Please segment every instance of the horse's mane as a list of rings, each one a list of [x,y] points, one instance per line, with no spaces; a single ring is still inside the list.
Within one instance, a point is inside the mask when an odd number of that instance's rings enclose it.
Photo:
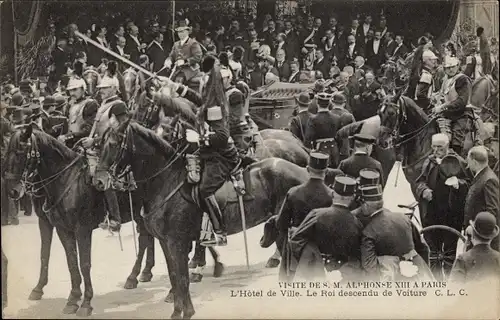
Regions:
[[[429,121],[429,118],[427,114],[410,98],[406,96],[402,96],[402,98],[405,104],[407,112],[411,112],[414,117],[412,118],[418,118],[422,119],[422,123],[412,123],[417,126],[421,126],[425,124]]]
[[[129,125],[131,129],[147,142],[154,146],[156,150],[160,151],[163,155],[163,156],[167,158],[171,157],[175,150],[169,143],[160,137],[153,131],[144,127],[137,123],[132,121]]]
[[[62,159],[70,161],[74,159],[78,154],[72,150],[59,141],[48,134],[35,128],[31,131],[34,136],[39,147],[43,147],[45,149],[52,150],[59,154]],[[18,130],[11,138],[11,142],[12,146],[16,148],[19,146],[21,137],[24,133],[22,130]]]

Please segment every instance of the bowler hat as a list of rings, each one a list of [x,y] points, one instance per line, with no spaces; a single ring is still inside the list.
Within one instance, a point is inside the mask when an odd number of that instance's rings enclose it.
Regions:
[[[24,100],[24,96],[19,92],[15,92],[12,96],[11,101],[12,105],[17,106],[21,106],[23,104]]]
[[[356,182],[353,178],[346,176],[336,176],[334,182],[333,188],[334,192],[342,196],[353,196],[355,191],[356,186]]]
[[[362,186],[375,185],[379,184],[380,175],[378,171],[366,168],[359,171],[359,185]]]
[[[381,186],[379,185],[371,185],[369,186],[363,186],[359,189],[360,191],[361,196],[364,201],[378,201],[383,200],[383,191]]]
[[[363,134],[359,133],[354,135],[354,140],[357,141],[365,143],[371,144],[375,143],[376,139],[374,136],[367,134]]]
[[[319,170],[323,170],[327,168],[329,159],[329,155],[319,152],[312,152],[310,155],[309,164],[308,166],[313,169]]]
[[[127,107],[125,103],[121,101],[119,101],[112,106],[108,112],[108,118],[111,118],[113,114],[114,115],[117,116],[129,113]]]
[[[46,97],[43,102],[43,108],[45,109],[52,106],[56,106],[57,104],[57,103],[53,96],[50,95]]]
[[[494,215],[489,212],[484,211],[478,213],[475,218],[470,224],[472,226],[473,232],[481,238],[486,240],[490,240],[498,236],[499,232],[499,228],[496,224],[496,219]]]
[[[298,105],[304,107],[305,107],[309,106],[310,102],[310,97],[308,93],[304,92],[302,92],[295,98]]]
[[[332,102],[335,104],[342,104],[346,103],[346,98],[344,94],[340,92],[334,92],[332,96]]]

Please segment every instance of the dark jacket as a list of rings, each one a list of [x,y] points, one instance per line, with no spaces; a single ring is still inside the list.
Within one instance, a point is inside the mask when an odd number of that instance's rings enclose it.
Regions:
[[[445,185],[447,178],[441,170],[434,155],[429,156],[424,162],[422,167],[422,171],[416,182],[416,192],[417,200],[424,205],[421,214],[423,227],[436,224],[446,225],[454,228],[460,231],[463,218],[463,210],[468,187],[468,182],[465,170],[466,166],[466,161],[450,149],[448,156],[458,159],[460,167],[455,169],[461,173],[457,177],[459,181],[459,189],[454,189],[453,187]],[[433,197],[431,201],[427,201],[422,197],[423,192],[428,189],[433,190]]]
[[[308,122],[311,117],[311,115],[307,110],[303,110],[299,112],[299,114],[293,117],[290,122],[289,127],[290,132],[291,132],[304,143],[305,141],[305,135],[307,127]]]
[[[498,251],[494,250],[487,244],[480,244],[473,247],[473,248],[458,256],[453,266],[450,276],[450,281],[453,282],[463,283],[471,281],[480,280],[489,277],[497,277],[500,273],[500,254]]]
[[[135,40],[129,35],[128,35],[124,38],[126,38],[125,53],[130,55],[130,60],[135,63],[139,63],[139,58],[142,53],[144,53],[144,50],[140,48],[141,42],[141,38],[140,40],[137,36],[137,40],[139,41],[139,44],[135,42]]]
[[[385,54],[386,48],[384,43],[382,39],[381,38],[377,54],[374,51],[374,40],[368,41],[366,48],[365,55],[367,60],[367,64],[375,70],[378,70],[383,62],[385,61]]]
[[[332,190],[327,187],[323,180],[315,179],[310,179],[308,182],[294,187],[289,190],[278,215],[276,222],[277,227],[280,232],[288,233],[288,227],[298,227],[302,222],[310,211],[317,208],[322,208],[331,206],[332,202]]]
[[[343,171],[347,175],[352,177],[356,179],[359,177],[359,172],[363,169],[367,168],[368,169],[372,169],[377,170],[380,174],[380,181],[383,182],[384,180],[384,173],[381,166],[380,162],[366,154],[359,153],[355,153],[346,159],[340,162],[339,169]]]
[[[428,248],[421,240],[421,238],[409,218],[402,213],[392,212],[386,209],[382,209],[374,213],[365,227],[362,232],[361,249],[361,260],[363,269],[370,275],[378,274],[379,268],[377,257],[382,256],[390,256],[403,257],[414,249],[426,262],[428,255]]]
[[[361,256],[360,247],[361,234],[363,226],[359,220],[352,214],[348,208],[341,205],[333,203],[332,207],[314,209],[309,213],[305,219],[292,235],[290,241],[293,253],[297,259],[299,259],[303,248],[309,242],[313,242],[319,249],[320,253],[330,255],[337,261],[347,262],[350,257],[359,260]]]
[[[469,221],[475,219],[475,217],[479,212],[486,211],[491,213],[497,217],[497,225],[500,225],[499,204],[499,179],[491,168],[486,167],[472,180],[465,202],[463,227],[465,228],[469,225]],[[492,249],[499,250],[499,237],[497,236],[492,242]]]
[[[334,138],[337,132],[340,128],[340,118],[336,116],[332,113],[327,110],[319,112],[311,117],[306,128],[305,137],[305,143],[307,147],[314,146],[315,141],[319,139]]]
[[[327,57],[323,57],[323,58],[319,63],[317,60],[315,61],[313,66],[313,70],[317,71],[321,71],[324,78],[327,79],[329,76],[329,72],[331,64],[328,60]]]
[[[285,61],[283,62],[281,66],[280,67],[278,61],[276,61],[275,66],[278,72],[278,76],[279,76],[281,82],[286,82],[288,81],[291,74],[291,70],[290,67],[289,62]]]
[[[346,109],[338,108],[333,108],[330,112],[340,118],[340,126],[338,130],[354,122],[355,122],[354,116],[348,111]],[[346,157],[349,155],[349,147],[347,143],[342,143],[339,148],[340,155]]]
[[[149,60],[152,65],[153,63],[152,72],[156,72],[163,68],[164,64],[165,61],[167,57],[167,53],[163,50],[165,49],[161,47],[155,42],[154,43],[153,41],[147,49],[147,55],[149,56]]]

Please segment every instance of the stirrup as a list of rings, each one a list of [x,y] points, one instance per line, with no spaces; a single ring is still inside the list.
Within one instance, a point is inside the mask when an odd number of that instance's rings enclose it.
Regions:
[[[226,246],[227,244],[227,235],[223,233],[213,233],[213,235],[212,239],[204,241],[203,241],[200,243],[201,245],[206,247],[219,246]]]

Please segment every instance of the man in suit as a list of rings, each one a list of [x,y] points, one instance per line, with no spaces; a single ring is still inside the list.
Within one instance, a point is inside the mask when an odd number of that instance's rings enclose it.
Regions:
[[[369,70],[365,73],[364,79],[361,80],[360,85],[360,99],[361,105],[357,108],[353,108],[353,113],[357,121],[361,121],[376,115],[377,113],[380,102],[379,95],[379,90],[381,90],[381,86],[375,79],[373,71]]]
[[[125,59],[130,59],[130,55],[125,52],[126,40],[124,37],[119,37],[114,47],[111,48],[111,49],[122,57],[127,58]],[[119,70],[121,73],[126,69],[126,65],[117,60],[117,62],[119,66]]]
[[[489,212],[495,216],[498,224],[500,220],[499,199],[498,191],[499,189],[499,182],[498,178],[492,169],[488,165],[488,152],[484,146],[475,146],[469,150],[467,160],[468,165],[474,176],[467,195],[465,203],[463,227],[466,228],[469,224],[469,222],[474,220],[476,216],[479,212],[485,211]],[[492,248],[499,251],[499,240],[496,236],[492,241]]]
[[[328,76],[331,63],[325,58],[324,53],[324,49],[320,48],[319,48],[315,50],[316,59],[313,65],[313,70],[316,71],[321,71],[322,75],[324,76]]]
[[[346,50],[344,53],[343,57],[341,57],[344,63],[342,64],[346,65],[350,65],[354,63],[354,59],[358,56],[364,56],[363,47],[359,45],[358,44],[356,39],[354,35],[349,35],[347,38],[347,45]]]
[[[147,49],[147,54],[149,58],[151,65],[150,69],[154,72],[160,71],[163,67],[165,62],[166,54],[162,45],[163,39],[163,34],[157,32],[153,37],[153,41],[149,45]],[[166,75],[166,72],[161,72],[160,75]]]
[[[283,49],[279,49],[276,53],[276,57],[275,68],[277,69],[279,78],[281,82],[285,82],[290,78],[291,72],[290,65],[288,61],[286,59],[286,54],[284,50]]]
[[[447,135],[440,133],[432,136],[432,146],[433,152],[428,158],[424,160],[421,173],[417,180],[416,192],[417,198],[422,208],[421,214],[422,222],[422,227],[427,227],[433,225],[445,225],[460,231],[463,223],[463,211],[465,199],[468,188],[468,182],[465,170],[466,164],[465,160],[453,151],[449,145],[450,141]],[[437,253],[442,249],[450,253],[454,259],[458,240],[456,236],[447,231],[437,230],[433,232],[425,233],[424,236],[432,252]],[[437,279],[442,280],[443,276],[440,265],[434,272]],[[451,259],[450,263],[445,265],[443,268],[447,276],[451,270]],[[452,176],[447,171],[458,173]]]
[[[145,44],[141,43],[141,40],[139,38],[139,30],[137,26],[136,25],[132,25],[129,30],[128,34],[126,37],[125,53],[129,55],[130,55],[130,60],[135,63],[138,63],[140,55],[143,53],[146,46]]]
[[[291,72],[290,76],[287,82],[292,83],[296,83],[300,82],[300,74],[299,63],[297,60],[293,60],[290,64],[290,68]]]
[[[352,155],[346,159],[340,162],[339,169],[343,171],[347,175],[352,177],[356,179],[359,177],[359,172],[363,169],[373,169],[379,172],[380,176],[380,181],[384,181],[384,174],[380,162],[376,160],[369,155],[371,155],[376,138],[370,135],[358,133],[354,135],[354,151]]]
[[[400,58],[404,58],[408,53],[408,49],[404,43],[403,44],[404,38],[402,35],[396,35],[395,41],[397,45],[392,54],[390,58],[394,60],[396,60]]]
[[[114,34],[109,38],[108,43],[109,43],[111,48],[116,47],[116,45],[120,39],[120,37],[124,37],[125,33],[124,27],[120,25],[121,26],[116,27],[116,30]]]
[[[284,29],[283,33],[285,34],[286,38],[286,49],[287,59],[290,61],[295,58],[299,58],[299,37],[290,20],[286,20],[284,23]]]
[[[187,26],[186,22],[183,20],[179,21],[179,26],[175,30],[178,35],[180,40],[175,42],[171,52],[165,62],[166,69],[170,69],[174,63],[179,67],[184,66],[188,66],[194,69],[198,67],[201,62],[202,56],[202,51],[199,43],[195,40],[189,37],[189,32],[191,28]]]
[[[290,238],[290,247],[295,258],[299,260],[296,272],[296,276],[307,279],[312,279],[319,276],[324,276],[325,264],[322,255],[328,256],[325,260],[327,268],[333,267],[341,272],[344,280],[358,280],[361,272],[360,259],[360,241],[363,225],[351,212],[349,208],[354,199],[356,184],[354,179],[343,176],[336,176],[333,185],[333,202],[331,207],[313,209],[307,216]]]
[[[305,135],[307,127],[308,122],[312,115],[307,111],[311,103],[309,93],[304,92],[295,97],[298,108],[297,114],[291,118],[289,125],[289,130],[299,139],[305,144]]]
[[[280,280],[290,281],[293,275],[290,269],[294,264],[289,258],[288,234],[300,225],[310,211],[314,209],[328,207],[332,205],[332,190],[328,188],[324,181],[326,174],[326,170],[328,163],[328,155],[317,152],[311,152],[309,163],[307,169],[311,178],[308,181],[300,185],[293,187],[289,190],[276,219],[276,226],[281,236],[280,238],[285,239],[283,247],[281,251],[283,258],[280,270]]]
[[[60,80],[62,75],[67,73],[68,66],[67,65],[69,61],[69,54],[65,51],[67,44],[67,39],[63,38],[59,38],[57,42],[57,46],[52,53],[52,60],[54,64],[53,72],[51,75],[56,82]]]
[[[375,31],[374,39],[368,42],[366,48],[368,49],[366,50],[367,64],[374,70],[379,70],[381,65],[384,61],[386,48],[382,40],[382,36],[380,31]]]
[[[386,44],[385,42],[385,47],[386,49],[384,53],[385,53],[385,59],[387,60],[391,58],[393,56],[394,52],[398,45],[395,40],[394,37],[394,33],[392,32],[387,32],[385,36]]]
[[[451,271],[450,282],[462,284],[482,280],[487,280],[495,289],[495,282],[498,286],[498,277],[500,274],[500,253],[496,250],[492,249],[491,244],[492,239],[498,236],[499,232],[499,228],[496,222],[495,216],[488,212],[479,212],[468,228],[473,246],[473,248],[458,256]],[[490,281],[495,281],[492,284]]]
[[[372,29],[372,19],[371,15],[366,15],[365,18],[364,23],[360,26],[358,28],[356,32],[356,42],[360,44],[365,44],[370,30]]]
[[[491,52],[489,43],[488,39],[484,33],[484,28],[482,27],[478,27],[476,31],[476,34],[478,38],[479,46],[479,51],[482,62],[482,67],[484,74],[491,74],[492,69],[491,58]]]
[[[278,33],[277,29],[276,31],[276,26],[274,21],[273,20],[269,20],[268,23],[268,27],[267,31],[263,32],[262,37],[264,40],[264,44],[266,44],[270,47],[273,47],[274,45],[275,40]]]
[[[284,33],[278,33],[276,37],[276,39],[275,43],[271,48],[271,55],[276,56],[277,51],[280,50],[284,50],[286,54],[286,52],[287,46],[285,40],[286,37]]]
[[[329,61],[332,61],[333,56],[338,56],[337,39],[333,30],[329,29],[327,29],[325,33],[325,36],[322,40],[323,47],[325,59]]]

